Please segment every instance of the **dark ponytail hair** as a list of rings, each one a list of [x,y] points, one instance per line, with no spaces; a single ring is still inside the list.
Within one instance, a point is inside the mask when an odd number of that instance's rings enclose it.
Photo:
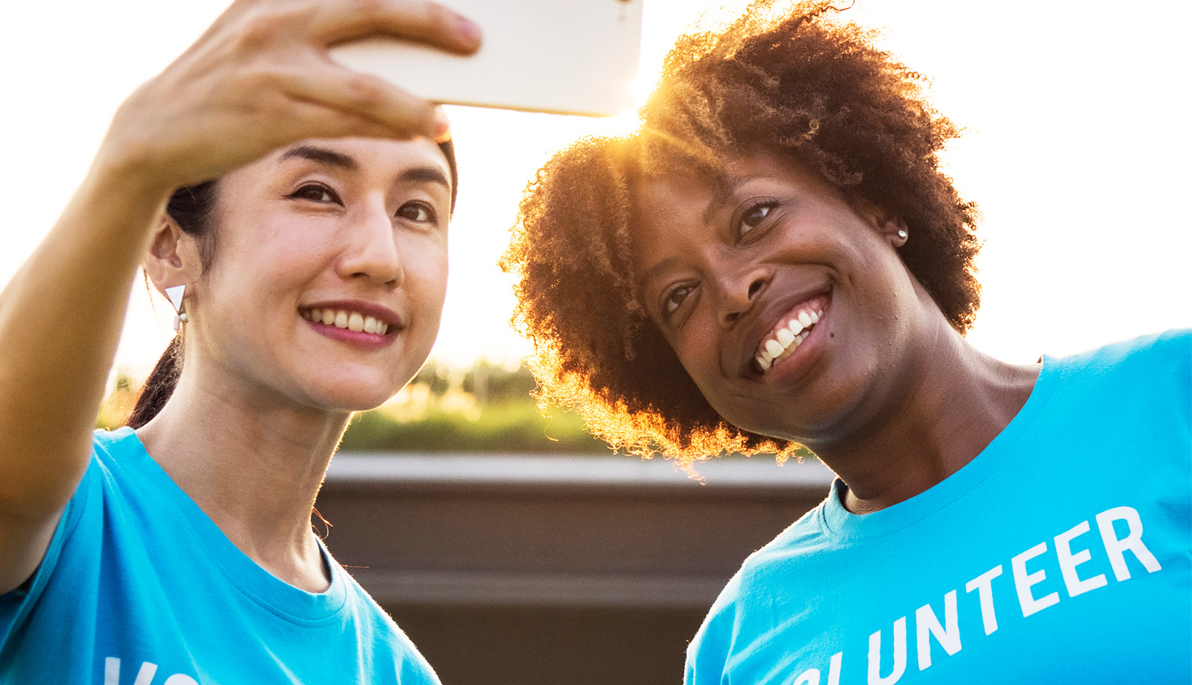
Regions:
[[[215,248],[215,235],[212,229],[212,217],[218,189],[218,180],[211,180],[196,185],[179,188],[172,195],[166,206],[167,215],[186,233],[197,239],[202,267],[206,270],[214,256]],[[138,394],[135,405],[125,424],[135,429],[144,425],[157,415],[172,395],[181,372],[183,352],[183,333],[179,331],[158,361]]]
[[[195,185],[179,188],[172,195],[166,207],[167,214],[183,231],[197,239],[202,267],[205,272],[214,258],[216,243],[212,217],[217,198],[218,178]],[[183,332],[179,331],[158,361],[137,396],[134,407],[124,424],[136,429],[146,424],[158,414],[172,395],[181,374],[183,358]],[[438,144],[448,162],[451,178],[451,211],[453,212],[458,190],[458,175],[453,143],[449,139]]]

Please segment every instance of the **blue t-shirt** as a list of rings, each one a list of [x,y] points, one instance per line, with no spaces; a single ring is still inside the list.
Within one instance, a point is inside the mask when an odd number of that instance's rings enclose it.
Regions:
[[[841,685],[909,683],[1190,683],[1192,672],[1192,333],[1180,332],[1138,339],[1067,359],[1046,358],[1032,395],[1016,417],[975,459],[941,483],[908,500],[868,515],[853,515],[841,506],[842,484],[838,480],[827,499],[747,560],[719,597],[687,651],[687,685]]]
[[[277,579],[239,550],[148,454],[131,428],[95,433],[93,459],[61,519],[41,567],[22,589],[0,596],[0,684],[54,683],[124,685],[399,683],[403,685],[438,684],[435,674],[404,634],[341,567],[327,556],[333,579],[328,590],[314,595]]]

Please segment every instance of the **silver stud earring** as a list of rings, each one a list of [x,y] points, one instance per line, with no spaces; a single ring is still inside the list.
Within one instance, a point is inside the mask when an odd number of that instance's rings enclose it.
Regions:
[[[186,285],[180,285],[165,289],[165,294],[177,312],[174,321],[174,330],[179,331],[182,324],[188,321],[187,314],[182,311],[183,307],[183,299]]]
[[[900,229],[896,232],[899,239],[905,240],[906,239],[908,235],[906,230],[904,229]]]

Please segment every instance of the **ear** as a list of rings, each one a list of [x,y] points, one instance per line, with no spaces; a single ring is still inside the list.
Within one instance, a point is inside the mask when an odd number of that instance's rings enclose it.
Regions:
[[[182,285],[188,286],[187,293],[192,292],[191,288],[201,277],[203,268],[197,242],[193,237],[185,233],[167,214],[163,213],[159,220],[159,225],[141,265],[157,291],[164,296],[166,288]]]
[[[856,199],[851,203],[858,215],[873,227],[879,234],[883,236],[892,247],[897,248],[902,247],[908,240],[908,231],[905,221],[887,211],[883,208],[865,199]]]

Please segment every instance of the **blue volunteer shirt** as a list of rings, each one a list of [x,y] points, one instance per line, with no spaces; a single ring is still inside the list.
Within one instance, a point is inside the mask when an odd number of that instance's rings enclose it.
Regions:
[[[1046,358],[1031,397],[1013,421],[969,464],[927,492],[867,516],[851,514],[840,505],[843,485],[837,480],[828,499],[748,559],[717,600],[688,650],[687,685],[891,685],[895,683],[1192,683],[1192,333],[1177,332],[1135,340],[1067,359]]]
[[[54,683],[128,685],[383,683],[411,685],[438,684],[433,671],[402,632],[341,567],[327,556],[333,578],[329,590],[315,595],[280,581],[241,552],[148,455],[131,428],[95,433],[93,460],[61,519],[43,563],[25,587],[0,597],[0,684]]]

